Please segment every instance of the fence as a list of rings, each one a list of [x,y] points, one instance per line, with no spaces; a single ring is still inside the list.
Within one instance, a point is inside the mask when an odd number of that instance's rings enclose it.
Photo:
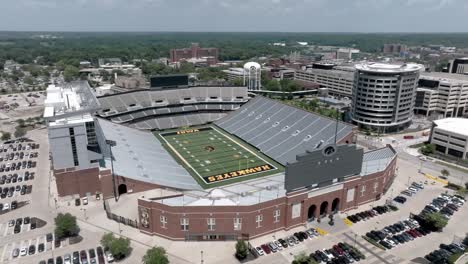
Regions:
[[[103,205],[104,209],[106,212],[107,218],[115,221],[122,224],[136,228],[139,228],[139,225],[137,220],[136,219],[134,220],[117,215],[111,212],[111,209],[109,205],[107,200],[103,200]]]

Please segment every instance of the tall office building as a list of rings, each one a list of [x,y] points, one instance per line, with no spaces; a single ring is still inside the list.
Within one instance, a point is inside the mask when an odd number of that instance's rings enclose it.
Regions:
[[[354,67],[356,68],[352,94],[352,106],[351,113],[352,119],[359,127],[368,128],[384,132],[393,132],[401,130],[410,125],[412,120],[415,100],[416,89],[418,82],[420,72],[423,67],[417,64],[410,64],[396,65],[376,63],[371,63],[367,64],[359,64]]]
[[[455,59],[450,61],[448,65],[448,71],[449,73],[468,74],[468,57],[464,57],[466,58],[461,58]]]
[[[218,48],[200,48],[198,44],[199,43],[192,43],[192,45],[190,48],[176,49],[171,49],[170,52],[170,58],[171,62],[177,62],[182,59],[187,60],[191,59],[208,58],[213,58],[213,63],[216,63],[218,59],[219,52]]]
[[[407,51],[407,46],[403,44],[384,44],[383,51],[385,53],[397,53],[399,54]]]
[[[419,84],[417,90],[415,108],[416,113],[432,117],[437,119],[443,117],[459,117],[466,116],[468,100],[468,75],[443,73],[437,72],[426,72],[420,75]]]
[[[102,158],[102,153],[98,143],[98,137],[99,129],[96,129],[96,123],[93,114],[99,107],[99,103],[91,90],[87,81],[78,81],[65,84],[61,87],[50,85],[47,89],[47,97],[44,103],[45,104],[44,117],[47,123],[50,152],[59,194],[63,193],[67,190],[74,190],[70,193],[83,193],[79,190],[86,190],[93,193],[99,190],[100,186],[98,177],[99,171],[99,162]]]
[[[353,82],[354,76],[354,67],[338,66],[333,64],[321,63],[314,63],[312,67],[304,70],[296,70],[294,77],[294,79],[302,82],[309,83],[314,83],[320,85],[320,88],[324,88],[327,89],[329,94],[337,96],[341,96],[350,97],[352,93]]]

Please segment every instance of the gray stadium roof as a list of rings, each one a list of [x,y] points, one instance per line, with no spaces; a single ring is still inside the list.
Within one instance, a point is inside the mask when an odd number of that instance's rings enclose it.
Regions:
[[[379,149],[374,150],[364,153],[362,166],[361,173],[362,176],[369,175],[381,171],[385,170],[389,163],[392,161],[396,154],[396,152],[391,146],[387,146],[387,147]]]
[[[120,175],[128,178],[183,190],[197,190],[201,188],[189,173],[180,165],[176,161],[164,148],[156,137],[152,133],[138,130],[97,118],[102,133],[100,136],[107,140],[111,140],[116,141],[116,146],[112,147],[112,152],[114,159],[114,171],[116,175]],[[111,168],[111,163],[107,151],[108,147],[104,146],[101,139],[100,144],[104,154],[107,158],[105,164],[106,168]]]

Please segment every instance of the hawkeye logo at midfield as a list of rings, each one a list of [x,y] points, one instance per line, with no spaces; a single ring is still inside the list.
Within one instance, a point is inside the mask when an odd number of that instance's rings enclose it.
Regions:
[[[268,164],[264,164],[266,165],[257,166],[245,169],[230,172],[222,174],[205,177],[203,177],[206,183],[212,183],[221,181],[233,178],[245,176],[261,172],[269,171],[275,169],[277,169],[276,168]]]

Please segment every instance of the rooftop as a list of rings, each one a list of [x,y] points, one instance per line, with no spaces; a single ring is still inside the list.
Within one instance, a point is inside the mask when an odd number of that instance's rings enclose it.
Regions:
[[[410,63],[406,64],[395,64],[375,63],[362,63],[364,64],[359,64],[355,65],[356,69],[362,71],[372,72],[389,73],[395,73],[412,72],[419,71],[424,68],[422,65]]]
[[[426,79],[442,81],[449,82],[453,82],[457,83],[462,82],[468,82],[468,75],[450,73],[440,72],[424,72],[420,74],[420,79]]]
[[[466,136],[468,136],[468,119],[464,118],[444,118],[446,119],[435,120],[434,122],[437,127],[437,128],[461,135]]]
[[[80,116],[86,115],[86,118],[100,107],[99,103],[93,93],[87,81],[76,81],[74,82],[66,83],[61,86],[49,85],[47,89],[47,96],[44,102],[45,107],[44,114],[44,118],[51,120],[57,120],[62,119],[62,121],[71,117],[75,119]]]

